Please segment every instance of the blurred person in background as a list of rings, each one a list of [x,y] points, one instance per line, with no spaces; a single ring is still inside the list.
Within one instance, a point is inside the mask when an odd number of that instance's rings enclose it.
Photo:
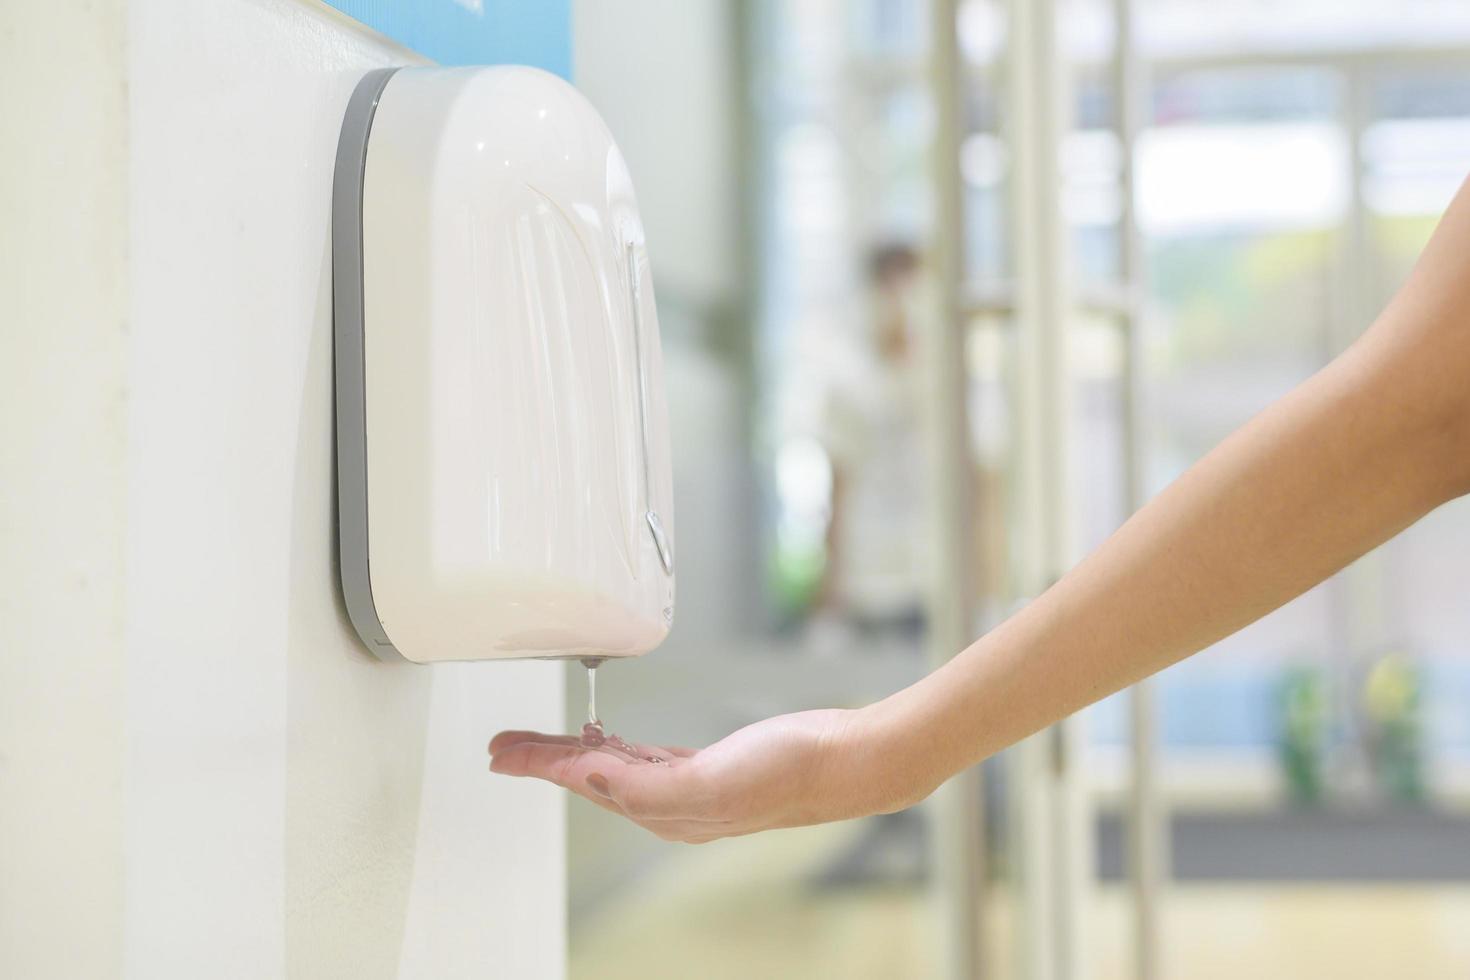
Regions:
[[[896,643],[917,658],[924,621],[925,520],[921,374],[915,350],[915,306],[920,300],[923,272],[921,254],[907,242],[895,241],[875,246],[867,261],[870,314],[864,323],[860,357],[829,386],[823,413],[821,441],[832,462],[831,514],[827,537],[827,559],[820,602],[810,624],[809,646],[820,655],[850,655],[873,647],[873,641]],[[822,871],[820,881],[829,884],[905,879],[920,873],[923,849],[922,826],[913,813],[901,810],[878,818]]]
[[[1308,589],[1450,500],[1470,493],[1470,188],[1462,186],[1403,287],[1359,340],[1309,380],[1238,430],[1129,519],[1116,533],[1042,595],[921,681],[859,710],[813,710],[760,721],[700,751],[674,749],[672,765],[646,765],[579,748],[573,736],[503,732],[490,743],[492,771],[548,779],[666,838],[694,842],[902,809],[923,799],[946,779],[1022,738],[1243,628]]]
[[[859,357],[830,384],[825,402],[820,440],[832,463],[831,515],[827,535],[827,559],[819,606],[811,625],[811,645],[821,653],[850,651],[854,632],[905,640],[916,650],[923,623],[924,555],[923,469],[919,370],[913,353],[912,310],[921,277],[920,255],[911,245],[895,242],[875,247],[867,263],[872,313]]]

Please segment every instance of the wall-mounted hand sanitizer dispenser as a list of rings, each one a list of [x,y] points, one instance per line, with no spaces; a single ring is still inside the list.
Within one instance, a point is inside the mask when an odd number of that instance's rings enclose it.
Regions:
[[[673,616],[674,570],[669,442],[654,299],[639,212],[625,162],[600,116],[573,87],[551,74],[523,67],[387,69],[366,75],[350,101],[340,138],[334,191],[333,245],[340,548],[343,591],[351,620],[367,646],[382,657],[420,662],[533,657],[626,657],[650,651],[666,637]]]

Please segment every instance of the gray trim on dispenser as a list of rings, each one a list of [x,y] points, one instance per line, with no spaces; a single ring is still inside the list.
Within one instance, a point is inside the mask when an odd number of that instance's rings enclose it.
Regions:
[[[340,577],[344,600],[353,626],[370,651],[385,661],[406,660],[390,640],[375,608],[369,571],[365,391],[362,204],[369,134],[381,94],[397,68],[371,70],[359,82],[350,99],[344,115],[335,162],[331,215],[333,290],[337,488]]]

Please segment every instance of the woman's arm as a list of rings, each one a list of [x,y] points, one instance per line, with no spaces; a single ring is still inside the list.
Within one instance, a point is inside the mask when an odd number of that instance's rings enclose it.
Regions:
[[[1150,503],[1043,596],[930,676],[869,710],[867,725],[888,731],[925,730],[928,744],[901,764],[926,771],[922,785],[931,787],[958,770],[1237,631],[1310,588],[1443,503],[1470,490],[1470,191],[1466,185],[1403,289],[1370,330],[1335,362],[1232,435]]]
[[[609,765],[521,733],[502,736],[492,748],[496,770],[551,778],[637,820],[666,837],[697,840],[900,808],[923,798],[947,777],[1028,735],[1240,629],[1308,589],[1450,499],[1470,491],[1470,188],[1467,183],[1452,204],[1405,286],[1366,334],[1328,367],[1235,433],[1129,520],[1118,532],[1041,597],[923,680],[875,705],[852,712],[812,712],[761,722],[667,768]]]

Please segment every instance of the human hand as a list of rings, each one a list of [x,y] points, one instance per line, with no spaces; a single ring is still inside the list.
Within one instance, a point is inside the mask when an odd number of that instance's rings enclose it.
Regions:
[[[874,752],[868,719],[862,712],[829,709],[779,716],[750,725],[703,750],[638,746],[639,755],[662,755],[669,764],[652,764],[584,747],[576,737],[513,731],[500,733],[490,742],[491,772],[534,777],[553,782],[610,811],[627,817],[665,840],[698,843],[775,828],[799,826],[900,809],[923,797],[890,785],[870,762],[883,756]]]

